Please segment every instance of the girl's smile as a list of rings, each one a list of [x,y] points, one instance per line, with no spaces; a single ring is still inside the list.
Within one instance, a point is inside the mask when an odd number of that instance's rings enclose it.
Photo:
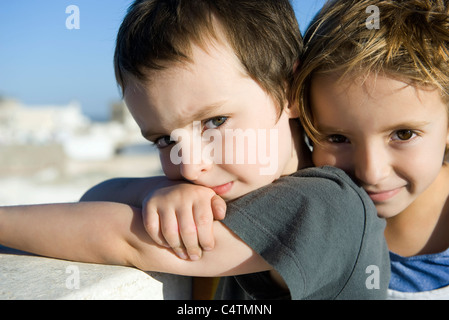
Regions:
[[[402,191],[402,188],[397,188],[392,190],[384,191],[372,191],[366,190],[369,196],[375,204],[387,201],[395,197],[398,193]]]

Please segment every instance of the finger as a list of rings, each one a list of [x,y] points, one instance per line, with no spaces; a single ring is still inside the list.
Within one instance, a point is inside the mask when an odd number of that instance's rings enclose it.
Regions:
[[[211,200],[211,204],[213,215],[216,221],[217,220],[222,220],[225,218],[227,206],[225,201],[219,196],[218,195],[214,195]]]
[[[187,207],[178,210],[177,214],[181,237],[185,248],[188,255],[191,260],[199,260],[202,255],[202,251],[199,244],[198,239],[197,227],[195,224],[193,209],[192,207]]]
[[[147,208],[142,211],[143,216],[143,220],[144,226],[147,232],[152,239],[155,243],[161,246],[168,247],[170,247],[168,243],[166,242],[161,230],[159,215],[156,210],[149,208]]]
[[[201,202],[193,206],[194,217],[195,223],[197,229],[198,239],[199,244],[203,250],[209,251],[213,249],[215,245],[215,241],[213,231],[213,223],[214,219],[210,203],[206,202]]]
[[[160,222],[162,234],[168,244],[181,259],[188,259],[186,252],[182,242],[182,238],[181,238],[177,219],[176,214],[173,210],[165,211],[159,209],[158,213],[159,215]]]

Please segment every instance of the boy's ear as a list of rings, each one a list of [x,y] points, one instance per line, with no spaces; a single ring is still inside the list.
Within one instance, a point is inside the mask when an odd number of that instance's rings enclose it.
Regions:
[[[300,60],[299,59],[297,60],[296,61],[293,66],[293,71],[294,75],[296,73],[298,68],[300,64]]]
[[[284,107],[285,111],[286,111],[290,118],[299,118],[299,109],[298,102],[295,101],[290,103],[288,102],[287,101]],[[293,73],[295,74],[300,64],[300,62],[301,61],[297,60],[294,65],[293,68]]]
[[[299,110],[298,105],[296,102],[292,103],[286,102],[285,107],[284,105],[284,110],[289,117],[289,118],[293,119],[295,118],[299,118]]]

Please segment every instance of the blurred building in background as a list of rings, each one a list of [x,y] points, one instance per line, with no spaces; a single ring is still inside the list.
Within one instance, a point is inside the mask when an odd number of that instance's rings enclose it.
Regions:
[[[91,186],[106,179],[122,176],[149,176],[161,173],[157,152],[141,135],[139,130],[123,102],[111,103],[111,118],[105,122],[94,122],[84,115],[80,104],[76,102],[57,106],[52,105],[28,106],[14,99],[0,98],[0,205],[50,202],[76,201]]]

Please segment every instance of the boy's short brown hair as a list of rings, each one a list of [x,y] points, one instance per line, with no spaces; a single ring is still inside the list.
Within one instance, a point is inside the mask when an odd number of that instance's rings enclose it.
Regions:
[[[279,103],[281,108],[289,95],[289,90],[293,79],[294,67],[302,51],[302,39],[293,8],[288,0],[138,0],[131,5],[118,33],[114,62],[116,77],[123,93],[130,76],[142,82],[148,80],[148,71],[164,69],[173,62],[188,62],[192,44],[204,46],[209,39],[220,40],[217,30],[217,25],[224,34],[227,42],[232,48],[249,76],[253,79]]]
[[[449,103],[449,5],[447,0],[334,0],[328,2],[315,18],[304,37],[305,46],[300,69],[296,74],[292,98],[299,102],[300,117],[307,134],[317,143],[319,139],[319,132],[314,126],[314,121],[310,103],[310,88],[313,75],[334,73],[341,76],[341,80],[348,75],[355,78],[362,78],[371,74],[384,74],[404,81],[414,86],[436,88],[440,90],[444,101]],[[377,22],[375,13],[379,14]]]

